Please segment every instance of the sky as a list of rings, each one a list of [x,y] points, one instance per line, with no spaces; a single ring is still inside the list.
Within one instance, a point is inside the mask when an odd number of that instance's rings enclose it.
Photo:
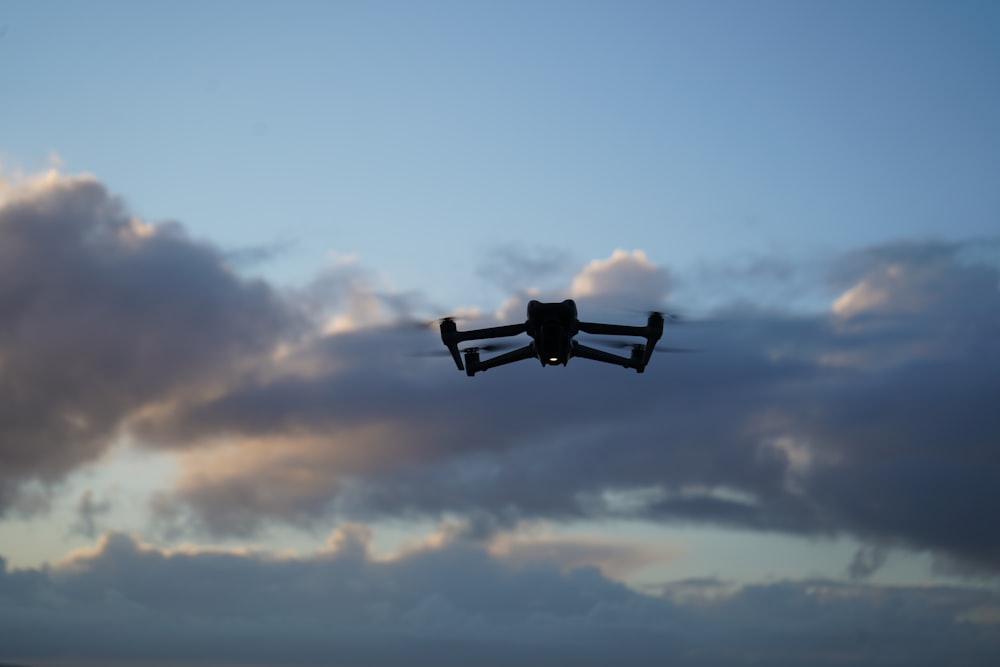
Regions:
[[[1000,652],[1000,264],[1000,10],[994,2],[348,2],[82,3],[9,1],[0,5],[0,663],[36,666],[119,665],[229,667],[560,664],[713,665],[995,665]],[[455,368],[427,320],[457,313],[461,328],[522,322],[527,300],[576,299],[582,319],[641,325],[650,309],[675,313],[662,342],[694,352],[656,355],[644,374],[582,359],[544,369],[531,359],[469,378]]]

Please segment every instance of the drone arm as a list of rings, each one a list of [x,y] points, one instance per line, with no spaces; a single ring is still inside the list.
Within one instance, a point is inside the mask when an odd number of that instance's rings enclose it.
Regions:
[[[459,343],[470,340],[515,336],[526,332],[526,324],[518,324],[464,331],[458,331],[453,319],[447,317],[441,321],[440,328],[442,341],[449,351],[459,370],[466,370],[461,359],[461,352],[458,347]]]
[[[662,313],[650,313],[647,325],[643,327],[585,322],[579,322],[579,331],[590,334],[644,337],[646,341],[641,359],[631,359],[629,367],[636,368],[637,372],[642,372],[649,361],[652,353],[663,332],[664,318]],[[604,358],[588,357],[611,363],[619,363]],[[600,356],[609,354],[594,349]],[[617,355],[608,355],[614,358]]]
[[[515,336],[526,333],[527,329],[526,323],[508,325],[463,331],[455,331],[452,337],[455,342]]]
[[[534,347],[530,344],[482,361],[478,360],[478,353],[466,353],[466,371],[469,376],[473,375],[477,372],[503,365],[535,357]]]
[[[641,364],[641,368],[636,370],[640,373],[649,362],[652,354],[656,347],[657,342],[659,341],[662,335],[662,326],[658,328],[651,327],[651,330],[645,335],[647,342],[643,354]]]
[[[632,368],[641,373],[644,368],[645,364],[635,359],[618,355],[594,348],[586,346],[574,341],[573,350],[573,356],[589,359],[621,366],[625,368]]]
[[[632,326],[587,322],[579,322],[579,331],[590,334],[626,336],[647,337],[650,333],[649,327],[643,326]]]

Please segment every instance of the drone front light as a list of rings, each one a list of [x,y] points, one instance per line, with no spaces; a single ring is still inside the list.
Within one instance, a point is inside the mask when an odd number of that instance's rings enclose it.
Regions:
[[[558,363],[558,361],[559,361],[557,357],[550,357],[549,360],[550,363]]]

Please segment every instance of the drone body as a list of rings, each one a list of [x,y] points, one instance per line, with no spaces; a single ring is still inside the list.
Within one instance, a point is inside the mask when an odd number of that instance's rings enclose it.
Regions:
[[[440,324],[441,338],[459,369],[472,376],[477,372],[529,358],[537,358],[543,365],[565,365],[571,357],[580,357],[634,369],[639,373],[643,372],[656,343],[663,334],[664,318],[662,313],[650,312],[646,326],[631,326],[586,322],[581,322],[577,316],[577,308],[574,300],[568,299],[561,302],[544,303],[533,299],[527,305],[527,319],[524,323],[464,331],[459,331],[452,317],[443,319]],[[618,336],[645,337],[646,342],[631,345],[631,355],[626,357],[583,345],[574,339],[578,333]],[[467,341],[516,336],[525,333],[532,339],[527,345],[481,361],[479,354],[481,348],[458,349],[458,344]]]

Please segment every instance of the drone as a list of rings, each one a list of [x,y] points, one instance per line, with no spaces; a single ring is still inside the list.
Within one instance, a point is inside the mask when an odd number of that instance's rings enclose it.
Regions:
[[[665,319],[662,312],[650,312],[646,326],[630,326],[579,321],[576,303],[571,298],[560,302],[542,302],[532,299],[527,306],[527,319],[524,323],[462,331],[458,330],[454,317],[440,319],[441,338],[459,369],[471,377],[480,372],[503,365],[532,358],[538,359],[542,366],[557,365],[565,366],[570,358],[578,357],[634,369],[638,373],[643,373],[657,342],[662,336]],[[630,343],[617,341],[613,344],[631,348],[630,356],[623,356],[584,345],[573,339],[578,333],[645,338],[645,343]],[[468,341],[517,336],[526,333],[532,340],[525,346],[485,359],[480,359],[480,352],[502,349],[504,345],[489,345],[459,349],[459,344]]]

